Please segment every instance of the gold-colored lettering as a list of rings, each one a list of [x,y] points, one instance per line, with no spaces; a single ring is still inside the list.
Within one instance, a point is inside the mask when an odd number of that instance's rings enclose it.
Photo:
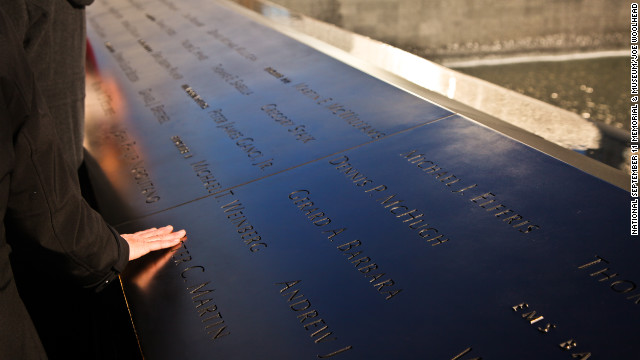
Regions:
[[[495,197],[495,194],[491,193],[492,192],[487,192],[487,193],[477,196],[469,200],[475,203],[479,202],[477,201],[479,200],[488,199],[491,197]]]
[[[540,228],[540,226],[536,225],[529,225],[526,230],[523,231],[522,229],[518,230],[521,232],[527,234],[525,233],[530,233],[530,232]]]
[[[602,257],[596,255],[597,260],[578,266],[579,269],[582,269],[599,263],[603,261],[608,264],[609,262],[603,258],[600,258]]]
[[[398,195],[396,194],[390,196],[389,197],[377,199],[377,201],[381,201],[380,204],[385,206],[383,207],[386,208],[399,204],[405,200],[398,200],[391,202],[390,201]]]
[[[220,312],[217,312],[216,314],[208,318],[202,320],[202,322],[208,322],[209,320],[216,319],[222,319],[222,316]],[[213,324],[208,325],[204,328],[209,328],[209,327],[223,323],[223,321],[218,321]],[[201,314],[200,316],[202,316]]]
[[[441,233],[440,235],[434,237],[430,239],[427,239],[427,242],[431,242],[436,241],[436,242],[430,245],[435,246],[440,245],[449,241],[449,239],[441,239],[444,237]]]
[[[201,296],[205,295],[214,291],[215,290],[199,290],[201,289],[210,283],[208,280],[207,282],[197,285],[191,287],[187,287],[191,294],[197,294],[193,296],[192,295],[192,299],[195,299]],[[204,267],[203,270],[204,272]],[[194,289],[192,290],[189,289]]]
[[[217,304],[216,306],[215,304],[203,309],[202,309],[198,311],[200,317],[204,316],[206,313],[215,312],[217,311]],[[212,318],[206,318],[201,321],[204,322],[205,322],[211,319]]]
[[[338,249],[342,251],[346,251],[351,249],[354,247],[360,246],[362,244],[360,240],[353,240],[353,241],[346,243],[342,245],[337,246]]]
[[[591,353],[589,352],[585,353],[575,353],[571,355],[573,359],[584,360],[586,360],[590,358],[591,357]]]
[[[564,350],[569,350],[577,346],[577,343],[572,339],[568,339],[570,340],[565,341],[558,345]]]
[[[507,224],[511,224],[512,222],[517,221],[522,219],[524,218],[520,215],[516,214],[516,215],[511,216],[502,220],[503,222],[507,222]]]
[[[281,289],[280,292],[281,294],[285,291],[292,287],[301,282],[301,280],[295,280],[297,281],[283,282],[277,283],[275,284],[280,284],[285,285],[285,288]]]
[[[609,280],[619,275],[618,273],[610,274],[609,274],[604,271],[609,271],[609,268],[605,268],[590,274],[591,277],[597,276],[602,274],[604,277],[598,280],[600,281],[600,282]]]
[[[638,294],[627,297],[626,299],[631,300],[635,299],[634,303],[636,304],[640,304],[640,293],[638,293]]]
[[[490,208],[487,208],[486,211],[492,211],[501,209],[506,208],[506,206],[501,204],[499,204]],[[479,206],[485,208],[483,207],[485,206],[481,205]]]
[[[382,293],[386,293],[388,295],[385,298],[385,300],[389,300],[393,297],[395,296],[403,290],[401,289],[393,291],[380,292]]]
[[[339,165],[349,161],[349,158],[346,156],[342,156],[342,157],[328,161],[332,165]]]
[[[205,272],[205,268],[202,266],[191,266],[193,267],[188,267],[181,272],[181,277],[184,278],[188,278],[185,275],[186,272],[192,270],[196,268],[200,268],[201,270],[201,272]],[[189,257],[189,260],[191,260],[191,257]]]
[[[628,280],[620,280],[613,282],[610,286],[615,292],[622,293],[627,293],[632,291],[636,288],[636,284]],[[619,285],[621,284],[627,284],[628,287],[620,289]]]
[[[303,327],[308,331],[310,326],[316,327],[320,326],[317,324],[326,324],[324,320],[322,319],[318,319],[303,325]],[[319,331],[320,331],[326,328],[326,326],[318,330]],[[312,335],[313,337],[313,334]]]
[[[526,303],[521,303],[519,304],[514,306],[511,308],[515,311],[518,311],[524,309],[524,308],[528,308],[530,306]]]
[[[306,319],[309,319],[317,317],[319,315],[317,311],[316,310],[312,310],[310,311],[299,315],[296,317],[301,319],[300,322],[303,323],[304,323]]]
[[[374,263],[362,267],[357,270],[361,272],[361,273],[366,274],[373,270],[378,269],[378,265]]]
[[[377,186],[372,188],[364,191],[366,193],[373,191],[379,192],[387,190],[387,186],[385,185],[379,185]],[[373,193],[369,195],[372,196],[373,196]]]
[[[295,311],[301,311],[306,310],[311,307],[310,301],[306,299],[305,299],[290,305],[290,308]],[[300,307],[297,306],[301,304],[303,305]]]
[[[256,252],[260,250],[261,249],[257,246],[265,247],[265,248],[269,246],[265,243],[261,242],[262,243],[255,243],[250,245],[250,251],[252,252]]]
[[[360,266],[360,264],[369,262],[372,260],[368,257],[363,257],[361,258],[353,261],[351,262],[355,264],[355,268],[356,267]]]
[[[325,230],[321,232],[326,233],[332,233],[328,237],[329,240],[333,241],[333,237],[334,237],[339,234],[345,231],[347,229],[345,228],[340,228],[342,229],[332,230]]]
[[[352,349],[352,346],[347,346],[341,349],[325,355],[317,355],[318,358],[322,359],[332,357],[341,353],[349,350]]]
[[[373,285],[380,293],[383,287],[390,287],[394,285],[395,283],[392,279],[388,279],[384,281]]]
[[[300,199],[299,198],[299,196],[297,196],[293,197],[293,195],[300,193],[302,193],[308,195],[310,192],[306,190],[297,190],[289,194],[289,198],[292,200]]]
[[[303,297],[303,295],[302,294],[298,295],[298,294],[300,290],[298,289],[295,290],[289,293],[284,294],[281,296],[285,296],[291,294],[287,301],[290,302],[294,300],[296,300]],[[299,296],[296,296],[297,295]]]
[[[462,357],[472,351],[472,348],[470,347],[464,350],[460,353],[452,358],[451,360],[482,360],[482,358],[480,357],[470,358],[462,359]]]
[[[328,332],[324,334],[317,339],[314,340],[315,343],[325,342],[328,341],[333,341],[338,339],[334,337],[333,338],[329,338],[327,337],[333,334],[332,332]],[[309,335],[312,337],[318,336],[321,330],[319,330]],[[323,328],[324,329],[328,328],[328,326]]]
[[[395,217],[399,218],[404,216],[408,216],[408,218],[402,221],[404,222],[402,223],[411,221],[422,217],[424,214],[419,212],[418,214],[413,214],[419,210],[415,209],[414,209],[401,214],[400,214]]]
[[[230,335],[230,332],[223,333],[224,330],[226,330],[226,326],[225,326],[221,328],[220,328],[213,337],[214,340],[224,336]],[[213,332],[208,332],[208,334],[211,334]]]
[[[511,213],[514,212],[513,210],[509,209],[502,211],[495,214],[494,215],[495,217],[499,217],[505,214]]]
[[[212,299],[208,298],[203,300],[197,299],[193,300],[194,303],[197,303],[196,308],[196,309],[201,307],[206,304],[214,300]]]
[[[555,324],[547,323],[545,327],[540,327],[536,328],[539,329],[537,330],[543,333],[548,333],[551,329],[555,329],[556,327],[556,325]]]
[[[345,253],[350,256],[347,257],[347,260],[351,260],[355,257],[360,255],[363,252],[361,251],[357,251],[355,252],[349,252]]]
[[[174,259],[175,266],[181,263],[191,261],[192,259],[192,257],[191,256],[187,256],[179,259]]]
[[[464,188],[457,190],[453,190],[450,192],[454,193],[457,193],[462,195],[463,192],[473,188],[477,187],[477,184],[473,184],[473,185],[468,186]]]
[[[523,318],[529,321],[530,324],[533,324],[545,318],[542,316],[535,316],[537,315],[535,310],[524,314],[522,314],[522,318]]]

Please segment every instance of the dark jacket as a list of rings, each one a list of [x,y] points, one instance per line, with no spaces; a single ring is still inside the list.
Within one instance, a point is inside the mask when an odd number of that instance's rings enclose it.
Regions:
[[[81,286],[98,289],[113,281],[128,261],[129,246],[82,198],[75,175],[60,151],[48,113],[38,92],[20,40],[0,7],[0,100],[0,219],[0,355],[0,359],[38,359],[46,357],[34,328],[16,289],[13,272],[41,273],[60,277],[60,281],[72,280]],[[21,285],[36,288],[38,283]],[[46,293],[41,299],[46,302]]]

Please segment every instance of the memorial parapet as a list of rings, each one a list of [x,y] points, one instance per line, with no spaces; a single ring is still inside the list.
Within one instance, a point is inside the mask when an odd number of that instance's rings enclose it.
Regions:
[[[219,1],[159,1],[105,0],[88,7],[88,31],[96,67],[87,82],[94,105],[88,109],[87,146],[97,165],[92,174],[105,217],[125,233],[168,223],[188,230],[188,239],[175,251],[159,252],[130,264],[122,279],[142,352],[147,359],[474,359],[620,359],[638,357],[640,347],[634,330],[640,319],[638,244],[628,233],[628,192],[492,128],[436,97],[419,96],[353,67],[300,40],[283,33],[263,19],[231,3]]]

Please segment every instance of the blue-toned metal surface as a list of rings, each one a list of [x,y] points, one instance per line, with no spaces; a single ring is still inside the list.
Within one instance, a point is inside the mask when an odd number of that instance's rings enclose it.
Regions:
[[[208,194],[268,175],[422,124],[450,116],[451,112],[354,69],[315,50],[248,19],[232,14],[230,10],[212,3],[207,13],[198,16],[213,25],[200,27],[160,5],[148,11],[129,6],[97,5],[89,15],[90,34],[100,77],[88,82],[100,93],[109,114],[97,112],[97,119],[89,122],[90,131],[96,133],[89,148],[99,162],[104,162],[100,149],[112,144],[130,160],[122,170],[134,173],[120,175],[129,185],[118,190],[122,198],[138,215],[166,209]],[[170,35],[156,28],[159,22],[172,31]],[[100,121],[105,115],[118,121]],[[149,190],[145,182],[153,183],[153,190]],[[168,191],[180,187],[180,192]]]
[[[620,224],[628,194],[464,118],[456,117],[387,138],[124,226],[128,230],[170,222],[189,229],[189,238],[181,249],[157,255],[160,265],[149,259],[138,266],[151,266],[150,272],[133,270],[124,288],[132,307],[133,319],[142,337],[142,347],[149,358],[205,358],[246,359],[255,357],[309,359],[339,351],[334,358],[353,359],[424,358],[450,359],[470,348],[464,358],[566,359],[579,352],[605,358],[621,358],[638,353],[633,327],[640,320],[636,303],[640,298],[634,280],[640,277],[636,259],[637,247]],[[566,352],[559,346],[572,338],[578,345]],[[541,172],[553,175],[541,179]]]
[[[96,62],[88,81],[90,98],[87,146],[97,162],[93,176],[104,215],[125,233],[168,223],[188,230],[188,239],[176,250],[158,252],[130,264],[122,279],[143,353],[147,359],[315,359],[545,359],[634,358],[639,349],[633,329],[639,323],[638,245],[628,233],[628,192],[505,135],[501,124],[460,115],[352,67],[277,31],[255,16],[225,2],[113,1],[95,3],[88,13],[89,33]]]

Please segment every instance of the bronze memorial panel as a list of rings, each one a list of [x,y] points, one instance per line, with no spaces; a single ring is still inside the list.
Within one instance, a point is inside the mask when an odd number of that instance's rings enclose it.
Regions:
[[[158,1],[104,0],[88,8],[88,31],[96,64],[87,84],[93,104],[89,109],[87,147],[97,162],[92,174],[105,217],[127,232],[168,223],[188,230],[188,239],[176,250],[158,252],[131,263],[123,276],[123,287],[145,359],[610,359],[630,359],[640,356],[635,326],[640,325],[640,245],[628,233],[628,192],[470,118],[358,70],[280,31],[260,16],[225,1]]]

